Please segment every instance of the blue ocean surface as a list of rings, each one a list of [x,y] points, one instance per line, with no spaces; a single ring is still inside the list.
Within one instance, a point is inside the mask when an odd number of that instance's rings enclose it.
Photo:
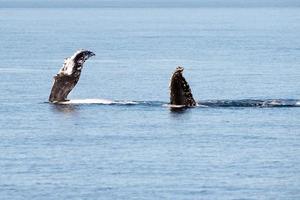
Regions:
[[[0,9],[0,191],[0,200],[38,199],[148,199],[213,199],[300,199],[300,108],[285,106],[279,107],[201,106],[191,109],[173,111],[168,108],[170,75],[178,65],[185,67],[184,75],[189,83],[195,99],[200,102],[225,100],[234,101],[246,99],[254,100],[279,99],[297,101],[300,97],[300,8],[195,8],[18,8]],[[79,83],[69,96],[71,100],[78,100],[85,103],[62,105],[47,104],[53,77],[61,67],[65,58],[82,48],[92,50],[97,55],[86,62]]]

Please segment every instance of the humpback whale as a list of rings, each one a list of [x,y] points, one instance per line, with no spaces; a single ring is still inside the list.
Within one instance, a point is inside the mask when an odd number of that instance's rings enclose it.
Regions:
[[[71,57],[65,59],[63,66],[60,70],[57,75],[54,76],[53,84],[49,98],[49,102],[55,103],[60,102],[68,101],[67,98],[68,95],[78,82],[80,77],[84,62],[91,57],[96,55],[92,52],[84,49],[76,51]]]
[[[197,104],[193,97],[191,90],[189,85],[183,76],[182,73],[184,69],[183,67],[177,67],[175,71],[173,73],[171,77],[170,86],[169,85],[170,91],[170,104],[173,105],[181,105],[187,107],[195,107]]]

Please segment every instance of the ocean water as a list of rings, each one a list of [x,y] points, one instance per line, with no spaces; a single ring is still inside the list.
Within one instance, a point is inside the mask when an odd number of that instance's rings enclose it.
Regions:
[[[127,8],[67,9],[53,8],[31,9],[1,8],[0,13],[0,161],[0,199],[166,199],[300,199],[300,107],[200,107],[173,112],[167,105],[169,100],[169,79],[174,69],[179,65],[185,67],[184,75],[190,84],[194,97],[198,101],[214,100],[271,99],[300,99],[300,8]],[[55,105],[47,103],[53,77],[61,67],[64,59],[80,48],[92,50],[97,55],[85,63],[80,82],[68,97],[78,103],[66,105]]]

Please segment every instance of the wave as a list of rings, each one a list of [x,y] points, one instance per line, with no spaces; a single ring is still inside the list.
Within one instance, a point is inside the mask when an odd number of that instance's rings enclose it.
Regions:
[[[240,100],[202,100],[198,102],[197,108],[210,108],[210,107],[214,108],[235,107],[262,107],[260,108],[269,107],[300,107],[300,100],[292,99],[269,99],[265,100],[245,99]],[[73,99],[68,101],[56,103],[56,104],[61,105],[87,105],[91,104],[106,105],[111,105],[130,106],[134,105],[139,106],[154,106],[176,108],[185,108],[185,106],[179,105],[172,105],[167,102],[157,101],[125,101],[119,100],[99,99]]]
[[[300,105],[300,100],[290,99],[274,99],[260,100],[248,99],[244,99],[242,100],[213,100],[201,101],[197,104],[204,106],[211,107],[299,107]]]

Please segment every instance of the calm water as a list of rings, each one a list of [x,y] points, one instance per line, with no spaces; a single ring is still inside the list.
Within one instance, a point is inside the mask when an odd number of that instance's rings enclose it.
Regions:
[[[300,108],[199,108],[178,112],[173,112],[161,104],[169,101],[168,84],[172,71],[179,65],[185,66],[185,75],[197,100],[210,99],[300,99],[300,9],[261,8],[245,9],[198,8],[182,9],[128,8],[100,9],[0,9],[0,162],[0,199],[173,199],[300,199]],[[125,105],[112,105],[90,104],[57,106],[46,103],[51,88],[52,78],[58,71],[64,59],[80,48],[85,48],[95,52],[97,56],[86,62],[80,82],[70,95],[71,99],[97,98],[124,101],[145,101],[153,104]]]

